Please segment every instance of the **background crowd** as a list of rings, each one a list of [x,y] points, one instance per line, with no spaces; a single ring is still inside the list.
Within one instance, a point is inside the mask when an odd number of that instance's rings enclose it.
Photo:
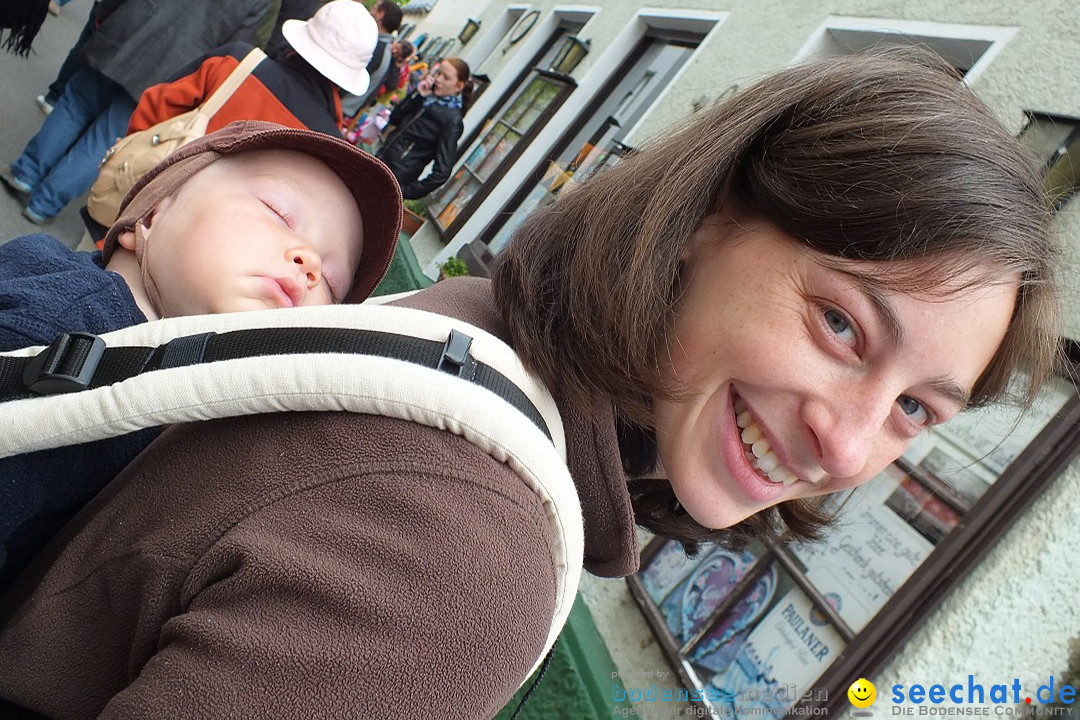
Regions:
[[[52,222],[66,205],[82,197],[96,180],[102,160],[119,137],[146,129],[200,106],[255,47],[264,48],[267,56],[232,94],[210,122],[207,133],[240,119],[256,119],[348,137],[374,151],[381,132],[395,139],[380,154],[411,197],[421,197],[442,184],[449,176],[469,99],[469,67],[457,58],[428,68],[417,62],[414,45],[394,37],[402,22],[401,7],[388,0],[376,1],[369,9],[355,0],[238,0],[225,6],[209,1],[95,0],[80,34],[50,83],[35,99],[46,119],[18,153],[7,148],[0,179],[25,219],[40,226]],[[7,28],[8,49],[18,50],[32,40],[32,30],[19,30],[6,1],[0,15],[0,27]],[[82,212],[91,237],[99,239],[107,228]],[[435,168],[420,182],[420,175],[433,159]],[[27,3],[22,15],[35,15],[35,3]],[[12,58],[8,62],[38,62],[32,56],[23,61]]]

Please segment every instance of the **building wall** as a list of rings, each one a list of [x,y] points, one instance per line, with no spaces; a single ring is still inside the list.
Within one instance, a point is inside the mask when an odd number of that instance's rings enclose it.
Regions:
[[[435,3],[433,8],[425,15],[409,14],[405,16],[404,21],[416,24],[425,32],[432,36],[457,37],[459,33],[469,18],[478,19],[482,16],[486,8],[491,4],[491,0],[445,0]],[[413,37],[420,33],[416,32]]]
[[[672,120],[688,113],[696,99],[714,97],[733,84],[741,86],[791,62],[818,27],[831,15],[1016,28],[1016,33],[971,85],[1014,133],[1023,126],[1023,108],[1080,117],[1080,44],[1075,40],[1080,23],[1073,3],[1062,0],[1029,3],[977,0],[733,0],[653,0],[649,8],[715,10],[730,13],[706,38],[688,65],[628,140],[638,146],[654,134],[663,133]],[[1065,471],[876,678],[880,690],[895,683],[962,681],[972,672],[988,683],[1018,678],[1030,691],[1065,669],[1067,641],[1080,634],[1080,574],[1075,571],[1076,548],[1080,546],[1080,460]],[[593,50],[573,74],[582,82],[590,73],[605,71],[596,64],[603,50],[633,18],[641,3],[605,0],[594,18],[577,34],[591,39]],[[1059,214],[1057,221],[1070,259],[1065,279],[1068,309],[1067,333],[1080,340],[1080,199],[1074,198]],[[483,69],[494,77],[515,55],[493,52]],[[508,6],[496,0],[483,13],[484,28],[491,27]],[[558,5],[550,0],[542,0],[529,6],[542,9],[541,21]],[[616,658],[632,669],[634,661]]]
[[[1056,218],[1058,230],[1062,238],[1066,256],[1065,269],[1063,275],[1066,307],[1065,334],[1069,337],[1080,342],[1080,194],[1070,200]]]

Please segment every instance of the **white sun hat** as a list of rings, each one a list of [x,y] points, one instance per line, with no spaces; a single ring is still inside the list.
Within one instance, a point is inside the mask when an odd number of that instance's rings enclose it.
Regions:
[[[369,75],[366,69],[378,41],[378,25],[362,4],[353,0],[333,0],[320,8],[310,20],[287,20],[282,27],[282,33],[291,46],[310,64],[324,76],[351,94],[363,95],[369,87]]]

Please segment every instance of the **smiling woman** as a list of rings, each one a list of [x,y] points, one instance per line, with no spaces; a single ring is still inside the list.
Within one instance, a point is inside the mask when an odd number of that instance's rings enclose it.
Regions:
[[[970,389],[999,348],[1015,304],[1016,282],[1011,278],[966,292],[904,294],[875,289],[874,297],[847,274],[831,267],[819,253],[794,242],[770,223],[747,218],[740,221],[710,216],[688,248],[689,281],[680,301],[665,382],[684,391],[675,398],[661,396],[654,399],[654,425],[663,472],[686,512],[705,527],[726,528],[781,501],[820,495],[863,483],[885,468],[924,427],[946,420],[965,406]]]
[[[1034,162],[953,72],[930,56],[862,56],[806,64],[777,74],[707,111],[537,214],[519,229],[495,277],[495,290],[519,352],[533,370],[583,401],[598,389],[613,400],[638,523],[684,541],[747,539],[772,528],[810,539],[826,522],[818,496],[863,483],[895,459],[916,434],[967,407],[1001,398],[1015,369],[1025,369],[1024,399],[1030,400],[1054,363],[1060,311],[1055,283],[1058,254]]]

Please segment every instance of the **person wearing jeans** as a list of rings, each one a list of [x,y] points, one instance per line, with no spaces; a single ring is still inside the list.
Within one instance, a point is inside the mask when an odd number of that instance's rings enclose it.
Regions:
[[[47,93],[37,96],[36,103],[44,115],[48,116],[59,100],[67,83],[78,71],[86,66],[81,57],[81,51],[95,29],[96,23],[94,9],[92,5],[88,19],[75,43],[69,51],[59,70],[56,78],[48,87]],[[62,6],[71,0],[60,0],[58,4]]]
[[[136,103],[121,86],[91,68],[83,68],[72,77],[60,99],[37,134],[33,137],[3,179],[6,185],[25,200],[24,217],[36,224],[43,224],[54,218],[68,202],[86,192],[97,177],[100,160],[117,138],[123,136]]]
[[[94,4],[95,27],[82,50],[81,59],[86,65],[69,80],[60,101],[12,167],[0,173],[0,178],[10,193],[25,203],[22,215],[35,224],[46,224],[71,200],[87,190],[96,178],[99,162],[116,139],[124,135],[137,98],[149,87],[165,80],[179,68],[213,48],[234,41],[265,44],[281,0],[233,0],[225,5],[216,0],[188,0],[182,3],[153,0],[103,0]]]

